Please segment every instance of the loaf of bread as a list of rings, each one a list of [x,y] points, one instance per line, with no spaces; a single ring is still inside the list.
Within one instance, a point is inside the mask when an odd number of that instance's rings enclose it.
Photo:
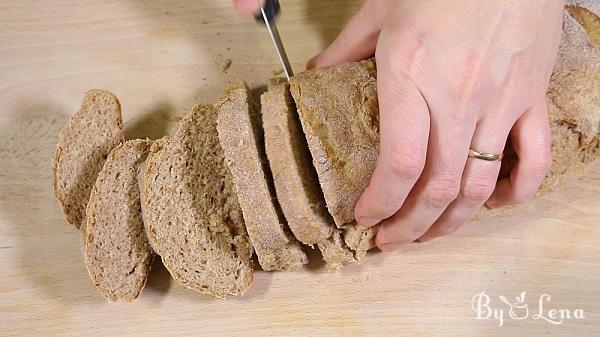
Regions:
[[[292,80],[292,91],[329,211],[340,228],[355,228],[353,209],[361,193],[367,185],[377,160],[379,139],[375,65],[373,60],[357,62],[307,71],[296,75]],[[552,189],[563,179],[582,165],[599,157],[600,127],[600,46],[594,45],[594,40],[599,35],[600,21],[592,11],[579,7],[566,7],[564,32],[548,95],[549,109],[552,132],[552,150],[554,162],[542,186],[542,190]],[[351,242],[362,236],[356,231],[345,235],[349,247],[354,248]],[[507,153],[514,153],[509,147]],[[579,3],[587,1],[572,1]]]
[[[252,256],[253,251],[246,232],[239,202],[233,187],[232,177],[225,164],[223,150],[219,142],[216,129],[217,112],[211,105],[197,105],[189,115],[182,119],[174,136],[158,140],[152,145],[144,176],[142,199],[143,211],[147,234],[151,245],[175,280],[186,287],[201,293],[221,298],[242,294],[250,288],[253,279]]]
[[[587,8],[567,6],[564,16],[563,33],[555,67],[547,96],[552,133],[552,143],[553,165],[542,186],[542,190],[551,190],[557,187],[565,177],[581,169],[582,164],[597,159],[600,155],[600,40],[600,21],[598,13],[594,13],[590,10],[600,11],[600,3],[595,1],[569,1],[576,4],[581,5],[589,4]]]
[[[220,142],[224,150],[227,165],[232,173],[235,189],[242,209],[247,230],[261,266],[265,271],[280,270],[295,270],[307,263],[307,258],[299,243],[287,229],[284,217],[277,202],[270,172],[265,153],[261,117],[244,81],[230,87],[215,105],[218,111],[218,133]]]
[[[85,261],[91,280],[102,296],[111,301],[130,301],[137,298],[145,284],[153,259],[153,253],[145,233],[140,202],[140,193],[137,178],[139,167],[148,154],[152,140],[134,140],[122,144],[113,149],[100,172],[92,190],[86,212],[86,225],[82,229],[84,233],[84,243]]]
[[[116,96],[106,90],[91,90],[86,93],[79,111],[71,117],[68,123],[60,132],[54,163],[54,189],[55,195],[69,223],[78,228],[85,222],[85,211],[93,185],[108,155],[113,148],[124,141],[123,124],[120,104]]]

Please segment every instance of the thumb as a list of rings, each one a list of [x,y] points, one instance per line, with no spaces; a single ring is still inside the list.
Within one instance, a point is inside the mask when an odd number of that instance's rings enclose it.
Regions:
[[[245,15],[251,15],[258,11],[260,5],[261,6],[264,5],[264,0],[233,0],[233,2],[234,6],[239,13]]]
[[[310,60],[307,65],[308,69],[327,66],[346,62],[357,61],[364,59],[373,55],[376,47],[380,29],[380,24],[383,11],[381,7],[382,1],[367,1],[355,16],[350,20],[342,31],[334,41],[322,52]]]

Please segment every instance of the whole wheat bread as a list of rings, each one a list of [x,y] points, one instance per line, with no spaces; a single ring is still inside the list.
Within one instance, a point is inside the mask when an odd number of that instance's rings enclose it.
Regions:
[[[130,301],[137,298],[145,284],[153,258],[153,253],[145,233],[140,203],[140,193],[137,179],[137,175],[140,165],[145,159],[152,143],[150,140],[135,140],[121,144],[112,150],[99,174],[91,193],[86,212],[86,225],[84,229],[85,261],[91,280],[102,296],[111,301]]]
[[[265,154],[260,115],[255,104],[252,100],[247,86],[243,81],[230,87],[216,105],[218,112],[218,131],[219,139],[224,150],[227,165],[232,173],[235,189],[242,208],[247,230],[259,261],[264,270],[292,270],[297,269],[307,262],[307,258],[300,245],[286,228],[284,219],[276,199]]]
[[[272,174],[277,197],[288,225],[297,239],[303,243],[311,246],[330,237],[334,227],[332,219],[327,210],[312,161],[289,90],[289,85],[285,79],[280,78],[271,80],[267,91],[261,97],[261,108],[263,123],[266,154]]]
[[[353,249],[352,251],[345,242],[343,236],[343,231],[338,229],[334,229],[330,237],[317,243],[317,245],[323,257],[323,260],[326,261],[328,270],[334,273],[340,270],[343,265],[349,263],[356,262]]]
[[[333,220],[326,207],[318,179],[294,103],[290,94],[288,82],[282,78],[270,80],[268,90],[261,97],[261,108],[265,138],[265,145],[267,156],[272,173],[277,196],[288,224],[295,237],[305,244],[310,245],[317,244],[330,271],[338,271],[343,264],[356,261],[353,252],[344,242],[342,231],[336,229]]]
[[[297,105],[297,109],[318,176],[327,207],[337,226],[344,231],[343,235],[346,245],[355,251],[355,258],[359,260],[364,256],[367,250],[374,246],[375,227],[365,230],[359,229],[353,215],[353,209],[361,193],[367,186],[378,156],[379,136],[378,130],[379,118],[374,61],[369,60],[307,71],[293,77],[291,83],[291,92]]]
[[[231,175],[224,162],[224,154],[218,139],[216,128],[217,114],[215,109],[208,105],[197,105],[189,115],[182,119],[174,136],[156,141],[152,146],[145,173],[142,200],[146,230],[151,244],[174,279],[186,287],[202,293],[222,298],[242,294],[251,286],[253,278],[252,259],[252,249],[245,229],[241,210],[233,186]]]
[[[551,190],[560,184],[566,176],[579,171],[584,163],[600,158],[600,20],[599,15],[600,5],[597,1],[593,7],[591,1],[568,1],[581,5],[590,5],[586,8],[582,7],[567,7],[564,17],[563,34],[547,97],[552,133],[552,143],[553,165],[542,186],[542,190]]]
[[[58,143],[54,161],[54,192],[68,222],[78,229],[85,220],[85,211],[93,185],[108,155],[113,148],[124,141],[123,126],[120,104],[116,96],[106,90],[91,90],[86,93],[79,111],[71,118],[66,126],[60,131]]]

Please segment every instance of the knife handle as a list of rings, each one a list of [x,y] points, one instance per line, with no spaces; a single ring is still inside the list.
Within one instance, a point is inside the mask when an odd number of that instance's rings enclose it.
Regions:
[[[277,0],[266,0],[264,5],[263,8],[267,17],[268,20],[270,21],[277,17],[280,12],[280,8],[279,1]],[[264,20],[261,12],[259,11],[254,17],[257,22],[259,23],[263,23],[264,25]]]

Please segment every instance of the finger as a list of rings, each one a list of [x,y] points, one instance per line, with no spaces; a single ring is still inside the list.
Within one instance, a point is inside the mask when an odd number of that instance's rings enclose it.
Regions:
[[[425,161],[429,130],[429,111],[426,103],[421,93],[414,83],[397,68],[391,66],[396,55],[381,47],[377,52],[378,93],[380,112],[380,151],[378,161],[369,185],[360,197],[355,209],[355,217],[361,226],[370,227],[391,216],[401,207],[406,197],[421,174]],[[379,45],[385,46],[390,44],[383,43]]]
[[[552,163],[550,136],[550,129],[546,102],[543,98],[538,104],[524,114],[516,123],[511,132],[511,140],[518,158],[515,166],[508,177],[499,181],[492,195],[486,204],[491,207],[495,207],[507,204],[523,202],[533,196],[541,184]]]
[[[233,2],[236,9],[240,14],[247,15],[251,15],[255,13],[256,13],[260,6],[264,5],[265,0],[234,0]]]
[[[433,110],[431,114],[431,126],[427,156],[427,160],[424,171],[402,207],[395,215],[384,221],[378,232],[376,239],[377,246],[384,251],[395,250],[398,246],[412,242],[422,236],[457,197],[459,193],[461,180],[468,154],[469,147],[475,128],[475,121],[462,121],[452,118],[446,118],[455,115],[449,112],[437,113]]]
[[[332,43],[322,52],[310,60],[307,65],[307,69],[311,69],[317,67],[323,67],[346,62],[357,61],[370,57],[374,54],[378,39],[380,29],[378,17],[381,13],[376,6],[381,6],[382,1],[367,1],[355,16],[350,20],[342,31]]]
[[[490,196],[495,188],[501,164],[501,161],[489,161],[473,158],[468,158],[462,177],[459,196],[451,204],[419,240],[426,241],[453,233],[471,218]],[[511,127],[487,118],[477,125],[470,147],[481,152],[497,154],[502,153]],[[491,114],[494,116],[499,114]]]

